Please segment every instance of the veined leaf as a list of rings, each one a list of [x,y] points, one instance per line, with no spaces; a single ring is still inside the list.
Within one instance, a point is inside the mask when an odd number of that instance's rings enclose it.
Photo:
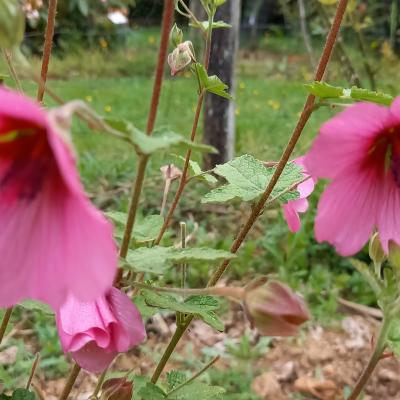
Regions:
[[[225,164],[219,165],[214,169],[215,173],[225,178],[229,183],[211,191],[203,197],[202,203],[219,202],[225,202],[236,199],[244,201],[251,201],[256,199],[263,194],[276,168],[267,168],[259,161],[250,155],[243,155]],[[301,167],[293,163],[288,163],[271,194],[271,199],[276,197],[301,180],[303,176]],[[298,192],[294,189],[282,195],[281,200],[286,201],[292,200],[298,198]]]
[[[203,180],[211,184],[215,184],[219,181],[212,175],[203,171],[202,170],[200,166],[196,161],[192,160],[189,161],[189,166],[192,173],[193,173],[192,178],[195,178]],[[180,160],[185,161],[185,158],[181,156],[176,155],[172,155],[174,156]]]
[[[215,153],[218,151],[213,147],[211,146],[193,142],[174,132],[167,130],[161,130],[155,131],[153,135],[149,136],[142,132],[129,122],[124,120],[105,119],[105,122],[114,129],[126,135],[137,148],[139,152],[146,155],[150,155],[159,151],[164,151],[173,148],[180,148],[196,150],[201,152],[210,153]]]
[[[203,88],[209,92],[228,99],[232,99],[232,96],[226,91],[230,88],[215,75],[209,77],[203,65],[196,63],[194,66],[198,73],[200,82]]]
[[[223,399],[223,394],[225,393],[225,389],[221,387],[215,386],[211,386],[205,383],[198,381],[193,382],[183,386],[179,389],[167,396],[167,399],[174,400],[194,400],[192,399],[201,400],[214,400]]]
[[[236,257],[235,255],[227,251],[209,248],[189,248],[179,249],[172,247],[155,246],[150,248],[146,247],[142,247],[129,251],[126,261],[127,262],[126,267],[132,269],[137,272],[147,272],[157,274],[163,274],[174,263],[194,262],[195,261],[214,262],[228,259],[232,259]]]
[[[166,399],[166,393],[158,386],[152,383],[149,382],[139,390],[138,395],[139,395],[141,400],[159,400]]]
[[[219,301],[211,296],[191,296],[183,302],[179,300],[176,296],[168,295],[164,293],[157,293],[150,290],[141,290],[142,293],[148,305],[162,309],[166,309],[182,313],[183,314],[191,314],[203,320],[207,324],[219,331],[224,331],[224,324],[215,313],[214,310],[219,307]]]

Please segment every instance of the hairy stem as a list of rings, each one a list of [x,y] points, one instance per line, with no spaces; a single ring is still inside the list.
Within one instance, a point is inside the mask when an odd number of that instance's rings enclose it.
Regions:
[[[39,84],[37,96],[37,100],[42,103],[45,91],[45,89],[49,65],[52,49],[56,18],[57,6],[57,0],[49,0],[48,16],[45,37],[41,71],[41,80]]]
[[[190,149],[186,153],[184,165],[177,190],[173,201],[168,211],[163,225],[155,242],[155,246],[161,242],[162,238],[170,224],[174,213],[179,203],[187,183],[187,178],[192,152]],[[190,139],[193,143],[196,137],[200,117],[205,97],[205,91],[201,89],[198,99],[193,123],[191,133]],[[204,54],[204,66],[207,72],[209,66],[211,54],[212,32],[213,15],[210,15],[209,20],[209,28],[207,33],[205,53]]]
[[[247,236],[267,202],[271,194],[289,159],[301,135],[306,124],[312,113],[315,100],[315,96],[309,95],[306,100],[304,107],[297,124],[277,166],[275,171],[264,193],[258,203],[257,203],[247,221],[240,231],[231,247],[231,252],[236,253]],[[335,18],[333,22],[329,33],[316,71],[314,80],[321,81],[323,78],[332,53],[349,0],[340,0],[336,11]],[[152,382],[155,383],[161,374],[176,346],[192,320],[193,316],[187,318],[185,326],[179,326],[172,338],[152,377]],[[229,266],[228,260],[221,264],[211,277],[208,283],[209,287],[215,285]]]
[[[378,338],[376,344],[375,348],[368,363],[365,368],[358,380],[352,392],[347,400],[357,400],[366,385],[374,370],[380,360],[383,353],[386,347],[386,341],[388,332],[390,328],[391,320],[390,318],[384,318]]]
[[[1,344],[3,339],[9,322],[13,311],[13,307],[11,307],[7,309],[3,317],[3,319],[0,328],[0,344]]]
[[[78,376],[81,370],[81,369],[76,363],[71,371],[67,381],[59,400],[67,400],[72,390]]]

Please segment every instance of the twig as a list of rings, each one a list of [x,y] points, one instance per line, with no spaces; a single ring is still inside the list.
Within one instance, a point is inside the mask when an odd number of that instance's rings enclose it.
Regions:
[[[42,62],[41,73],[41,80],[38,88],[37,99],[40,102],[42,102],[44,96],[47,77],[53,42],[54,33],[56,17],[57,7],[57,0],[49,0],[48,14],[44,46]]]
[[[1,344],[9,322],[11,316],[13,311],[13,307],[11,307],[7,309],[3,317],[3,319],[0,328],[0,344]]]
[[[372,317],[376,319],[381,319],[383,318],[383,314],[381,310],[376,308],[366,306],[361,304],[355,303],[339,297],[338,299],[338,303],[352,310],[364,315]]]
[[[33,364],[31,370],[30,375],[27,382],[26,389],[29,390],[36,372],[36,370],[39,364],[40,360],[40,353],[37,353]]]
[[[272,177],[264,193],[259,201],[254,208],[246,223],[240,231],[231,247],[231,252],[236,253],[247,236],[265,205],[268,200],[273,189],[277,183],[300,137],[307,122],[311,115],[315,101],[315,96],[309,95],[306,100],[304,107],[297,124],[287,145]],[[322,80],[331,56],[349,0],[339,0],[334,21],[333,22],[322,54],[316,71],[314,80],[318,82]],[[185,326],[178,326],[152,377],[153,384],[158,380],[177,344],[194,317],[191,316],[187,318]],[[224,261],[214,273],[208,282],[208,286],[214,286],[219,280],[229,265],[230,261]]]
[[[13,79],[19,92],[23,93],[23,90],[21,82],[19,78],[16,70],[12,61],[12,55],[8,50],[4,49],[2,50],[4,58],[6,61],[8,68]]]
[[[65,386],[59,400],[67,400],[69,396],[79,374],[81,370],[81,369],[76,363],[71,371]]]

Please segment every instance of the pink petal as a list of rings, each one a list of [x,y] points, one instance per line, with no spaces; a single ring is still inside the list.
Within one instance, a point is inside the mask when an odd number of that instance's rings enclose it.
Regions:
[[[90,372],[95,373],[100,373],[104,371],[111,363],[117,355],[119,353],[116,351],[111,351],[107,352],[97,346],[95,342],[90,342],[85,346],[81,349],[77,351],[72,353],[72,356],[79,366],[84,369]]]
[[[120,352],[124,352],[141,343],[146,339],[146,333],[140,312],[135,305],[127,295],[121,291],[115,288],[112,288],[108,295],[110,306],[119,323],[116,328],[120,333],[115,335],[115,348]]]
[[[298,213],[297,213],[293,204],[292,205],[293,201],[288,202],[288,203],[283,205],[283,210],[285,219],[288,225],[289,230],[294,233],[300,230],[301,226],[301,222]]]
[[[304,163],[308,172],[315,178],[333,178],[348,171],[353,171],[364,159],[369,150],[372,140],[383,131],[386,127],[390,127],[393,119],[388,108],[369,103],[358,103],[337,115],[323,125],[308,154],[305,156]]]
[[[380,239],[383,248],[386,253],[388,253],[389,241],[392,240],[400,246],[400,189],[396,184],[391,173],[389,173],[385,178],[384,186],[382,190],[382,200],[378,214],[377,225]]]
[[[320,200],[318,207],[318,212],[315,223],[315,229],[316,237],[319,242],[327,241],[334,245],[339,253],[344,256],[352,255],[359,251],[368,241],[373,231],[378,211],[382,203],[381,188],[376,178],[376,174],[372,171],[363,173],[353,173],[338,177],[335,181],[328,185]]]

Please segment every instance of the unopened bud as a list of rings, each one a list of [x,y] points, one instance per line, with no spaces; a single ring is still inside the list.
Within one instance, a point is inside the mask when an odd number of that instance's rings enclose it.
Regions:
[[[191,64],[191,63],[196,61],[194,49],[192,43],[189,41],[185,41],[177,46],[173,52],[168,56],[168,63],[171,69],[171,74],[174,76],[179,72],[183,70]]]
[[[400,247],[398,244],[391,240],[389,243],[389,253],[388,258],[389,262],[393,268],[400,269]]]
[[[175,47],[178,47],[183,41],[183,31],[178,27],[176,23],[175,23],[171,30],[170,35],[170,40],[171,44]]]
[[[371,238],[369,244],[369,255],[372,261],[376,264],[381,264],[385,261],[387,257],[382,247],[378,233],[375,233]]]
[[[131,400],[132,396],[133,388],[133,383],[125,378],[114,378],[108,380],[104,383],[102,387],[103,391],[102,393],[101,400]]]
[[[15,47],[19,46],[22,41],[24,36],[25,24],[25,18],[21,7],[18,0],[0,0],[0,48],[11,49]]]
[[[263,278],[252,282],[246,286],[246,290],[244,302],[246,313],[253,327],[256,327],[260,334],[268,336],[292,336],[296,335],[301,324],[310,319],[310,314],[304,300],[285,285],[275,280],[270,280],[267,278]]]

